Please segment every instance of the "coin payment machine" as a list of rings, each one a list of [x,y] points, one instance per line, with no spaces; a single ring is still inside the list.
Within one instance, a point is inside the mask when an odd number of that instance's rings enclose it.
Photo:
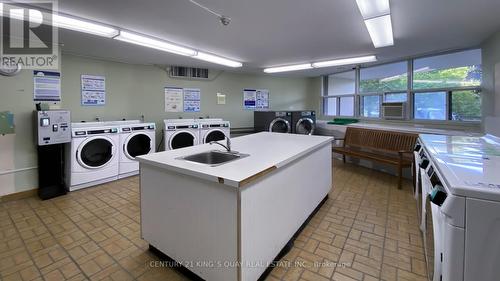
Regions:
[[[35,142],[37,146],[38,158],[38,180],[39,184],[38,193],[39,197],[44,200],[66,194],[66,190],[64,182],[64,144],[71,142],[71,123],[70,112],[65,110],[49,110],[45,111],[34,111]]]

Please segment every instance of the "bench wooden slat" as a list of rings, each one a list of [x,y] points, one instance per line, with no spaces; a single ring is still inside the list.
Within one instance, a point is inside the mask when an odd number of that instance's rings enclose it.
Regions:
[[[342,154],[345,162],[346,155],[358,158],[362,158],[395,166],[398,168],[398,174],[399,178],[398,187],[401,188],[402,180],[402,169],[405,167],[410,167],[412,162],[412,157],[411,153],[418,137],[416,134],[390,131],[369,129],[361,128],[347,127],[343,145],[342,147],[334,147],[333,152]]]
[[[341,147],[333,147],[333,152],[347,155],[352,156],[357,158],[361,158],[369,160],[373,160],[378,162],[382,162],[393,165],[399,165],[400,161],[399,157],[395,156],[386,155],[382,158],[379,153],[375,153],[353,149]],[[412,162],[412,158],[404,158],[402,162],[403,166],[407,167],[411,166]]]

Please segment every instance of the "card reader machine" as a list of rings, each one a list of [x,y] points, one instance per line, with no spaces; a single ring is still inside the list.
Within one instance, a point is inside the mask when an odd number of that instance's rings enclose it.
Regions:
[[[71,130],[70,126],[71,122],[70,113],[69,111],[61,110],[52,110],[48,111],[35,111],[36,137],[37,145],[41,146],[48,145],[66,143],[71,142]]]
[[[46,111],[34,111],[35,144],[37,145],[38,157],[38,194],[41,199],[49,199],[57,196],[66,194],[66,190],[64,182],[64,143],[71,143],[71,121],[70,112],[65,110],[48,110]]]

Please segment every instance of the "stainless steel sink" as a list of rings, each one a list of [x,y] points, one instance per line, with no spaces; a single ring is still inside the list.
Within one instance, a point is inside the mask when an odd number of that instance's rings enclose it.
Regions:
[[[178,158],[183,160],[211,166],[217,166],[243,158],[249,156],[248,154],[243,154],[235,152],[226,152],[215,150],[191,155],[183,157]]]

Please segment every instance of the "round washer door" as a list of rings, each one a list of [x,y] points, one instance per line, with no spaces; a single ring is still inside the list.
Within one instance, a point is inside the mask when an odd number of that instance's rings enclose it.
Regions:
[[[205,134],[203,139],[203,143],[209,143],[213,141],[221,141],[225,139],[226,137],[226,136],[222,130],[218,129],[212,129]]]
[[[169,149],[175,149],[192,146],[196,144],[197,142],[197,138],[192,132],[186,131],[178,131],[170,137],[169,142]]]
[[[313,120],[309,118],[302,118],[297,121],[295,129],[297,134],[312,135],[314,132],[315,126]]]
[[[110,163],[116,153],[116,148],[111,139],[104,136],[97,136],[88,138],[82,142],[78,148],[77,153],[77,160],[80,165],[88,169],[97,169],[105,166]]]
[[[289,121],[286,120],[282,118],[276,118],[270,123],[269,127],[269,131],[271,132],[286,133],[290,133],[291,129]]]
[[[152,140],[150,136],[144,133],[140,133],[131,134],[125,141],[123,147],[123,151],[127,158],[134,160],[136,156],[144,155],[149,153],[152,149]]]

